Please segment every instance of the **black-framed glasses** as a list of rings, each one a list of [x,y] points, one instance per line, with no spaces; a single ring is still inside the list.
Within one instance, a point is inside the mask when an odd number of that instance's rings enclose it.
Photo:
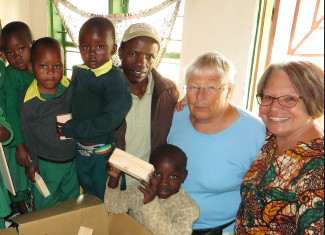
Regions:
[[[277,97],[273,97],[268,95],[258,94],[257,96],[256,94],[257,102],[262,106],[269,106],[273,103],[274,99],[276,99],[280,105],[287,108],[291,108],[295,106],[302,97],[300,95],[299,97],[290,95],[281,96]]]

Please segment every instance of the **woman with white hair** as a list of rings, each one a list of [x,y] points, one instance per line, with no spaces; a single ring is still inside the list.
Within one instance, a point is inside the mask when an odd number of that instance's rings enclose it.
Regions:
[[[222,232],[231,232],[235,229],[233,224],[240,202],[240,184],[245,173],[261,148],[264,142],[266,131],[265,127],[261,120],[246,110],[230,102],[230,98],[234,83],[235,71],[231,62],[222,55],[217,53],[208,53],[200,56],[190,64],[186,72],[186,96],[188,104],[181,112],[175,112],[170,132],[167,141],[181,148],[188,157],[188,177],[183,187],[200,206],[200,218],[194,223],[193,234],[203,235],[222,234]]]

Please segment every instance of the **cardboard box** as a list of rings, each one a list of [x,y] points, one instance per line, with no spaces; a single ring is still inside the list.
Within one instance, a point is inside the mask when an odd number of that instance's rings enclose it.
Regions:
[[[0,229],[0,235],[17,235],[16,229],[11,227],[11,228],[4,229]]]
[[[12,218],[12,220],[18,224],[19,235],[77,235],[81,225],[82,226],[88,228],[93,229],[93,235],[153,235],[145,228],[128,215],[124,213],[122,214],[112,214],[108,215],[101,200],[96,197],[85,194],[69,201],[63,202],[49,208]]]

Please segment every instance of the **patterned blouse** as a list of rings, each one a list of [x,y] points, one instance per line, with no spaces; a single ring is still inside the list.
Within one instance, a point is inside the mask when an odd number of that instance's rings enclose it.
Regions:
[[[235,234],[299,234],[324,234],[324,136],[307,142],[299,142],[295,148],[286,150],[282,156],[275,157],[275,151],[277,147],[277,141],[275,136],[267,132],[266,141],[258,155],[251,165],[242,182],[241,189],[242,202],[236,218]]]

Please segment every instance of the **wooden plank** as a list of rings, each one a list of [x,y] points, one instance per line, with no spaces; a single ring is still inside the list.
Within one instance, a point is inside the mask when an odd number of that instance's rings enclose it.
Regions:
[[[112,154],[109,159],[109,163],[110,163],[115,167],[136,178],[148,182],[150,177],[149,176],[152,171],[154,171],[154,169],[153,165],[145,161],[123,151],[117,148],[116,148]]]
[[[36,172],[35,173],[35,182],[36,180],[35,184],[39,191],[45,198],[50,195],[50,193],[44,181],[40,175]]]
[[[8,190],[9,191],[15,196],[16,195],[15,191],[11,177],[11,176],[7,163],[5,155],[3,149],[1,142],[0,145],[0,169],[3,181],[5,186]]]
[[[58,115],[57,118],[56,116],[57,122],[64,123],[71,119],[72,117],[71,113],[67,113],[69,114]],[[70,139],[72,138],[67,138],[64,136],[60,136],[61,141],[62,140]]]
[[[78,233],[78,235],[93,235],[93,229],[82,226],[81,225]]]

